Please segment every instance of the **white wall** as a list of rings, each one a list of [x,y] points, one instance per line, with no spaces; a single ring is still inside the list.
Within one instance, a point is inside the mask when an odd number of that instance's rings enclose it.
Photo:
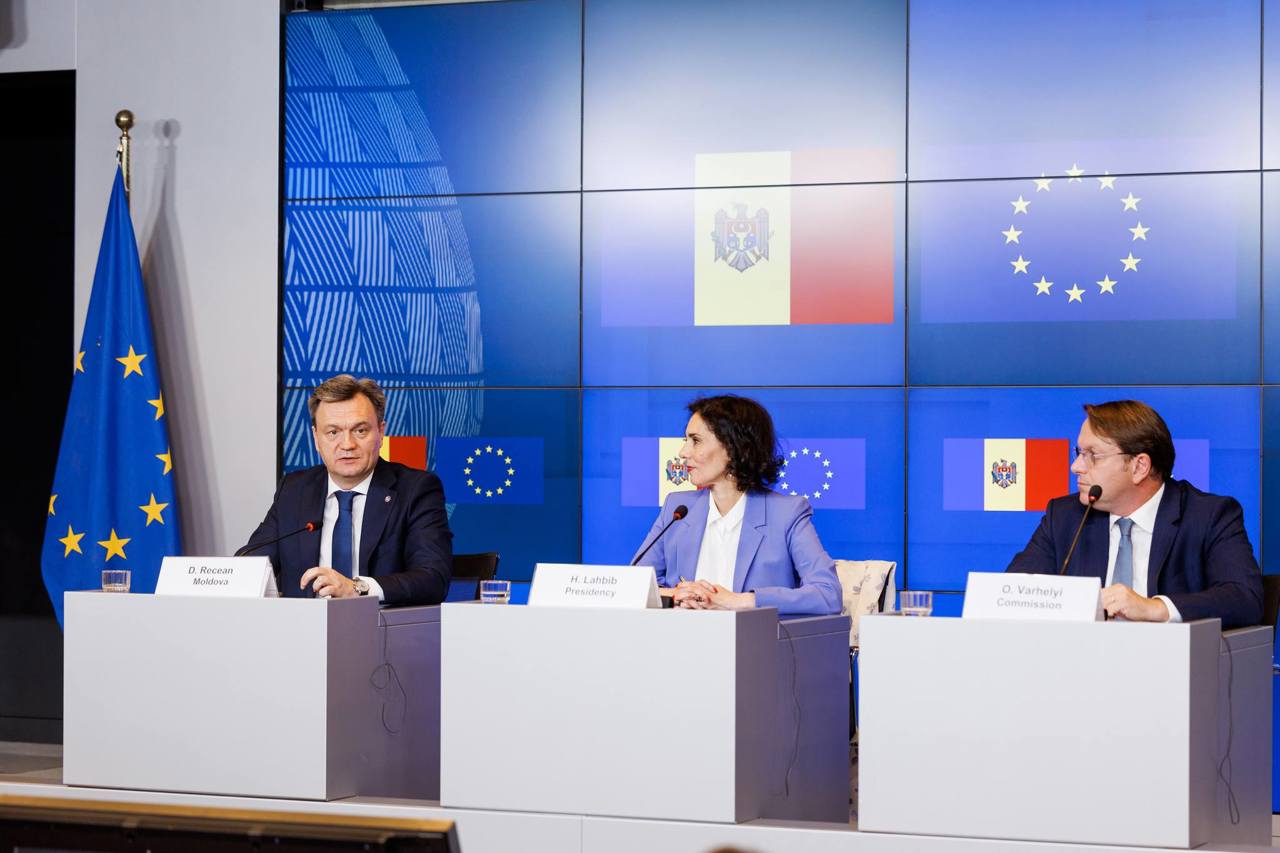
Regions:
[[[68,70],[75,68],[76,40],[76,0],[0,0],[0,73]]]
[[[276,459],[278,287],[277,281],[279,120],[279,4],[270,0],[80,0],[76,8],[76,342],[81,334],[114,169],[115,113],[123,107],[135,112],[132,211],[149,294],[174,459],[186,551],[192,554],[227,553],[244,542],[269,505],[274,486]],[[43,16],[46,0],[27,6],[28,25],[37,6]]]

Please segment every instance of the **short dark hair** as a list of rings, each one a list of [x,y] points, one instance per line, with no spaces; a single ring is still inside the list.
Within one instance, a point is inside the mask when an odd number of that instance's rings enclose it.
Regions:
[[[1091,429],[1096,433],[1114,442],[1123,453],[1132,456],[1145,453],[1150,457],[1153,471],[1161,481],[1168,479],[1172,473],[1175,459],[1175,450],[1169,429],[1159,414],[1145,403],[1133,399],[1083,405]]]
[[[735,395],[718,395],[694,400],[686,406],[690,413],[699,415],[726,450],[729,459],[728,472],[740,491],[765,490],[777,479],[783,460],[778,453],[775,429],[768,411],[755,400]]]
[[[308,401],[308,406],[312,427],[316,425],[315,419],[319,404],[323,402],[329,403],[342,402],[352,399],[358,395],[364,395],[373,406],[378,424],[385,422],[386,398],[385,394],[376,381],[369,378],[357,379],[349,374],[339,374],[325,381],[314,389]]]

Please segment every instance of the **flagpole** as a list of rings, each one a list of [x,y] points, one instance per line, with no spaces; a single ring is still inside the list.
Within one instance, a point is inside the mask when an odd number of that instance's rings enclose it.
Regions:
[[[131,139],[129,131],[134,124],[134,115],[129,109],[122,109],[115,115],[115,124],[121,131],[117,148],[117,158],[121,168],[126,199],[128,199],[131,189],[131,168],[130,145]]]

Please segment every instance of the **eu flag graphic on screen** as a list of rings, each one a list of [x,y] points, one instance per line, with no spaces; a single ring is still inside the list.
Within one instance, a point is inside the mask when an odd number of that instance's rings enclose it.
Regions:
[[[436,474],[441,478],[448,502],[470,504],[541,504],[543,499],[544,461],[542,437],[478,436],[441,438],[435,441]]]
[[[175,498],[174,467],[167,427],[167,414],[135,239],[121,175],[118,169],[111,195],[81,344],[75,356],[73,381],[49,506],[42,558],[43,577],[60,624],[63,618],[63,593],[68,590],[99,589],[104,568],[130,570],[132,591],[153,592],[162,557],[180,553],[180,530]]]
[[[1001,323],[1158,320],[1228,320],[1236,317],[1237,259],[1241,245],[1239,184],[1235,181],[1214,181],[1199,177],[1116,177],[1103,172],[1087,177],[1083,166],[1074,162],[1041,178],[1019,181],[920,185],[912,190],[913,223],[919,243],[918,270],[924,323]]]

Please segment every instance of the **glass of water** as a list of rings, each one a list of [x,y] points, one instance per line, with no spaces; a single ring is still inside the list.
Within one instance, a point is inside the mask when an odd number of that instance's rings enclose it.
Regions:
[[[491,579],[480,581],[480,602],[488,604],[508,604],[510,597],[510,580]]]
[[[122,592],[126,593],[130,591],[131,575],[130,570],[114,569],[102,570],[101,577],[101,587],[104,592]]]
[[[932,591],[910,590],[905,590],[900,593],[900,606],[902,614],[906,616],[930,616],[932,611]]]

